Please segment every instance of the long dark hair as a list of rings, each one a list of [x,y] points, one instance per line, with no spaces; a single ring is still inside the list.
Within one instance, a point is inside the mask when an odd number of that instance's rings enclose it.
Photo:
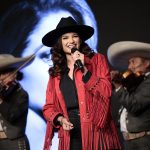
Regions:
[[[49,71],[50,76],[53,77],[60,76],[61,78],[61,76],[64,72],[67,66],[67,62],[66,55],[63,50],[62,48],[62,44],[60,38],[59,38],[58,42],[53,46],[55,47],[52,47],[50,51],[51,55],[51,59],[53,63],[53,67],[50,68]],[[83,41],[80,46],[80,52],[82,53],[87,57],[92,58],[94,54],[94,52],[88,45],[88,44]]]

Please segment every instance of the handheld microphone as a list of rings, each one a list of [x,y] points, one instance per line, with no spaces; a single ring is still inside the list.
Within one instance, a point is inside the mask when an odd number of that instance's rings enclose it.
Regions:
[[[82,72],[83,74],[84,72],[84,67],[80,59],[77,59],[75,63],[75,64]],[[75,47],[74,46],[71,50],[71,53],[74,53],[76,51],[80,51]]]

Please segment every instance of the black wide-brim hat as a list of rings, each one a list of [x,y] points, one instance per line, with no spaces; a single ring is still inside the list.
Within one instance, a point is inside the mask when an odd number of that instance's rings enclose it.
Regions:
[[[90,26],[86,25],[79,25],[72,17],[68,17],[66,18],[61,18],[61,19],[56,28],[56,29],[53,30],[49,32],[42,38],[42,42],[45,46],[52,47],[58,40],[60,36],[66,33],[70,32],[74,32],[79,34],[80,38],[84,41],[85,41],[91,37],[94,33],[94,29]]]

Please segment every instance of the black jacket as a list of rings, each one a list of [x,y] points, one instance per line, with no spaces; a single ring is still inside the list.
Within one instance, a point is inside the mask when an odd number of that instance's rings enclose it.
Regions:
[[[138,86],[138,87],[133,90],[129,92],[124,88],[121,88],[119,92],[120,93],[120,97],[119,98],[122,105],[126,108],[128,113],[127,118],[127,130],[130,132],[137,132],[146,131],[150,131],[150,75],[148,75]]]
[[[29,101],[27,92],[23,89],[19,83],[18,83],[9,94],[5,97],[3,102],[0,105],[0,119],[2,127],[3,127],[4,131],[9,139],[13,139],[24,136],[25,134],[26,125],[28,110]]]

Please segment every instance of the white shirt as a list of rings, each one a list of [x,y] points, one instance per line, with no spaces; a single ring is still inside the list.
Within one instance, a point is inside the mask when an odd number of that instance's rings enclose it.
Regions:
[[[123,108],[122,112],[120,116],[120,128],[121,132],[128,132],[127,129],[126,123],[127,121],[127,112],[126,108]]]
[[[4,131],[3,130],[1,123],[0,124],[0,131]]]

